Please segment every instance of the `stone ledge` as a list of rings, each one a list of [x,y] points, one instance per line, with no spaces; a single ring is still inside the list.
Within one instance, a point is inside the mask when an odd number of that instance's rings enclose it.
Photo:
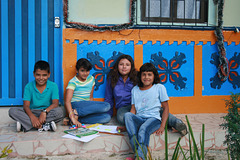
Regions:
[[[11,157],[20,157],[43,156],[49,156],[70,155],[91,154],[91,153],[100,155],[104,153],[113,154],[127,154],[132,151],[129,142],[128,137],[126,132],[121,136],[117,135],[113,135],[100,133],[100,136],[93,140],[87,143],[80,142],[70,139],[66,139],[61,137],[65,134],[63,131],[69,128],[60,123],[56,125],[58,126],[57,132],[44,132],[40,133],[36,131],[32,131],[25,133],[19,132],[18,134],[16,131],[16,122],[9,123],[1,124],[0,135],[0,150],[7,146],[12,144],[13,153],[10,154]],[[225,114],[189,114],[188,117],[193,129],[196,142],[199,144],[200,140],[201,131],[202,123],[204,123],[206,128],[205,137],[205,149],[217,149],[219,150],[227,148],[223,144],[225,137],[225,131],[218,127],[221,122],[222,122],[221,117]],[[164,150],[165,144],[164,135],[159,136],[151,135],[150,140],[150,144],[149,146],[152,152]],[[174,149],[177,141],[181,134],[169,132],[168,130],[168,149]],[[182,137],[180,144],[184,149],[188,149],[188,136]],[[186,115],[175,115],[184,121]],[[116,125],[114,118],[108,125]]]

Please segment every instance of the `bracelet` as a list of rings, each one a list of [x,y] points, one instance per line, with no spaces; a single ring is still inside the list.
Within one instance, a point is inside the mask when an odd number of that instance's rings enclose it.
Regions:
[[[75,114],[73,110],[69,113],[69,119],[71,115],[74,114],[74,116],[78,116],[78,114]]]
[[[70,117],[73,113],[73,112],[72,110],[69,114],[69,119]]]

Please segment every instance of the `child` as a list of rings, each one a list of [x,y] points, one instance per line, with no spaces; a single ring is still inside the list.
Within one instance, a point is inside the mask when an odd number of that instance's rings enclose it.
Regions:
[[[106,102],[110,103],[111,107],[109,113],[112,117],[113,113],[113,109],[114,103],[115,101],[115,107],[117,111],[117,115],[116,115],[118,123],[121,125],[125,125],[124,119],[124,115],[125,113],[130,111],[131,109],[131,91],[134,86],[137,85],[138,80],[137,79],[137,72],[134,65],[134,62],[131,56],[127,55],[121,55],[116,61],[114,65],[112,70],[109,73],[107,79],[107,83],[105,93],[105,102]],[[187,134],[187,129],[185,124],[179,119],[170,113],[169,114],[168,127],[175,129],[174,131],[179,133],[183,136]],[[125,131],[125,127],[118,127],[121,131]],[[160,116],[162,116],[162,107],[160,111]]]
[[[134,86],[137,85],[137,72],[134,65],[134,62],[131,56],[127,55],[121,55],[116,61],[114,65],[112,70],[109,73],[107,77],[107,83],[105,93],[105,102],[108,102],[111,106],[109,113],[112,117],[113,113],[113,109],[114,103],[115,101],[115,107],[117,111],[117,115],[116,116],[119,123],[119,124],[124,125],[124,115],[125,113],[130,111],[131,107],[131,91]]]
[[[100,123],[107,123],[110,121],[111,117],[107,112],[109,111],[110,107],[109,103],[105,102],[93,101],[93,93],[95,82],[95,80],[93,76],[89,75],[90,71],[92,67],[91,63],[86,59],[82,58],[77,61],[76,66],[76,71],[77,75],[70,80],[66,89],[65,104],[66,111],[69,113],[69,117],[72,124],[78,126],[76,127],[81,127],[82,125],[81,123],[89,124]]]
[[[159,84],[160,80],[157,70],[153,64],[149,63],[145,63],[140,69],[140,71],[138,74],[138,81],[139,79],[138,85],[133,88],[131,92],[132,97],[131,100],[132,107],[130,112],[125,113],[125,123],[128,134],[132,148],[135,153],[135,158],[138,153],[139,159],[145,159],[147,154],[147,147],[149,144],[150,135],[153,133],[159,135],[163,133],[165,128],[166,122],[168,118],[169,110],[168,102],[169,98],[167,94],[166,89],[162,84]],[[161,106],[163,109],[162,119],[159,113]]]
[[[34,68],[33,75],[34,73],[35,80],[29,83],[25,86],[23,100],[23,108],[10,108],[9,112],[9,116],[13,119],[17,121],[17,131],[23,131],[25,132],[30,130],[33,128],[39,129],[39,131],[56,131],[57,128],[55,122],[61,121],[63,117],[63,112],[62,108],[58,107],[59,103],[59,97],[58,88],[57,84],[48,80],[50,76],[50,68],[48,62],[40,60],[41,61],[36,62]]]

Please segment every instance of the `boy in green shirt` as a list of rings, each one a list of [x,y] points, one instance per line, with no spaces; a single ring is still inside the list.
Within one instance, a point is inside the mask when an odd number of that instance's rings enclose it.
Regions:
[[[13,119],[17,121],[17,131],[28,131],[34,128],[38,129],[40,131],[56,131],[57,128],[55,123],[61,121],[64,117],[62,108],[58,107],[59,103],[59,97],[58,88],[57,84],[48,80],[50,76],[50,67],[47,61],[40,61],[36,62],[33,73],[35,78],[35,80],[29,83],[25,86],[23,100],[23,108],[11,108],[9,111],[9,116]]]

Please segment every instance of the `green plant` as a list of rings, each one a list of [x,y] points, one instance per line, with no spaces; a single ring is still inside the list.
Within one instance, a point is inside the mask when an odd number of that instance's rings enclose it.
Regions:
[[[189,157],[186,157],[187,153],[188,152],[184,152],[180,144],[180,142],[181,138],[179,138],[173,153],[172,160],[177,160],[179,158],[180,154],[181,153],[182,153],[183,157],[183,159],[187,160],[188,159],[193,159],[204,160],[204,150],[205,130],[205,126],[206,125],[202,124],[202,136],[200,140],[200,149],[201,153],[199,153],[199,150],[196,142],[194,136],[192,128],[188,119],[187,115],[186,114],[186,119],[189,131],[189,135],[188,133],[189,139]],[[168,143],[167,140],[166,136],[165,138],[165,144]],[[166,153],[165,159],[167,159],[168,153]],[[165,136],[167,133],[167,131],[165,129]],[[179,152],[180,149],[181,152]]]
[[[8,156],[8,154],[12,152],[12,149],[9,149],[12,147],[12,143],[10,146],[6,146],[1,152],[3,153],[0,155],[0,158],[4,158]]]
[[[235,94],[231,93],[230,98],[229,100],[225,100],[225,105],[228,109],[228,114],[222,118],[226,121],[224,123],[220,125],[223,129],[227,129],[227,132],[225,138],[224,144],[227,144],[230,154],[231,158],[234,159],[240,159],[240,116],[238,110],[239,112],[240,104],[240,94]]]

